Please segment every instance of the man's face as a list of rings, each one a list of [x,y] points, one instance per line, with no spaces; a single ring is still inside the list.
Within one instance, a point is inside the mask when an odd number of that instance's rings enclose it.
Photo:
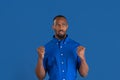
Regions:
[[[59,17],[54,20],[53,29],[55,31],[55,35],[59,38],[61,39],[65,37],[67,29],[68,29],[68,25],[66,19],[62,17]]]

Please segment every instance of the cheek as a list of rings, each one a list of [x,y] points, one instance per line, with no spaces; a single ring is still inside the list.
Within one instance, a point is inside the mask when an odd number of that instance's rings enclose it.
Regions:
[[[67,30],[68,28],[68,26],[67,26],[63,29]]]
[[[64,31],[67,31],[67,28],[65,28]]]
[[[54,30],[57,34],[59,30],[55,29]]]

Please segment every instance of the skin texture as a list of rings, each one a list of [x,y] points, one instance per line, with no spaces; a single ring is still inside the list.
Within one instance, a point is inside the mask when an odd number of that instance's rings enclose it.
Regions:
[[[38,54],[38,62],[36,68],[36,74],[39,79],[39,80],[43,80],[46,74],[46,73],[43,66],[43,61],[45,50],[44,46],[40,46],[37,50]]]
[[[81,61],[81,64],[79,68],[79,72],[82,77],[86,77],[88,73],[89,68],[85,58],[85,48],[83,46],[79,46],[77,49],[77,53]]]
[[[68,28],[68,26],[67,22],[65,18],[59,17],[61,18],[56,18],[58,19],[54,20],[54,23],[52,27],[55,33],[55,37],[58,39],[64,39],[66,36],[66,32]]]
[[[59,17],[54,20],[54,25],[53,23],[52,29],[53,29],[55,33],[55,37],[60,40],[65,38],[66,37],[66,33],[68,28],[67,20],[66,19],[62,17]],[[42,61],[43,63],[43,61],[45,50],[44,46],[41,46],[37,49],[38,53],[38,57],[39,55],[38,62],[36,68],[36,74],[39,79],[39,80],[43,80],[46,74],[45,70],[44,69]],[[77,49],[77,54],[79,57],[81,61],[81,64],[79,68],[79,72],[82,77],[83,77],[87,76],[89,68],[86,62],[85,55],[85,47],[81,46],[80,45]]]

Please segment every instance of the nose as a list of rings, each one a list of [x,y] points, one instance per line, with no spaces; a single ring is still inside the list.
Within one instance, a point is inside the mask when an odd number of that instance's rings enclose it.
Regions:
[[[60,31],[61,30],[65,27],[61,24],[59,26]]]

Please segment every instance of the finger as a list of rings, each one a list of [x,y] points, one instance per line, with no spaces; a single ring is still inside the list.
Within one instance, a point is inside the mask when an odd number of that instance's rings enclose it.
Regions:
[[[45,50],[43,49],[38,48],[37,51],[39,53],[44,54],[45,52]]]
[[[85,47],[81,46],[77,47],[81,50],[85,49]]]

